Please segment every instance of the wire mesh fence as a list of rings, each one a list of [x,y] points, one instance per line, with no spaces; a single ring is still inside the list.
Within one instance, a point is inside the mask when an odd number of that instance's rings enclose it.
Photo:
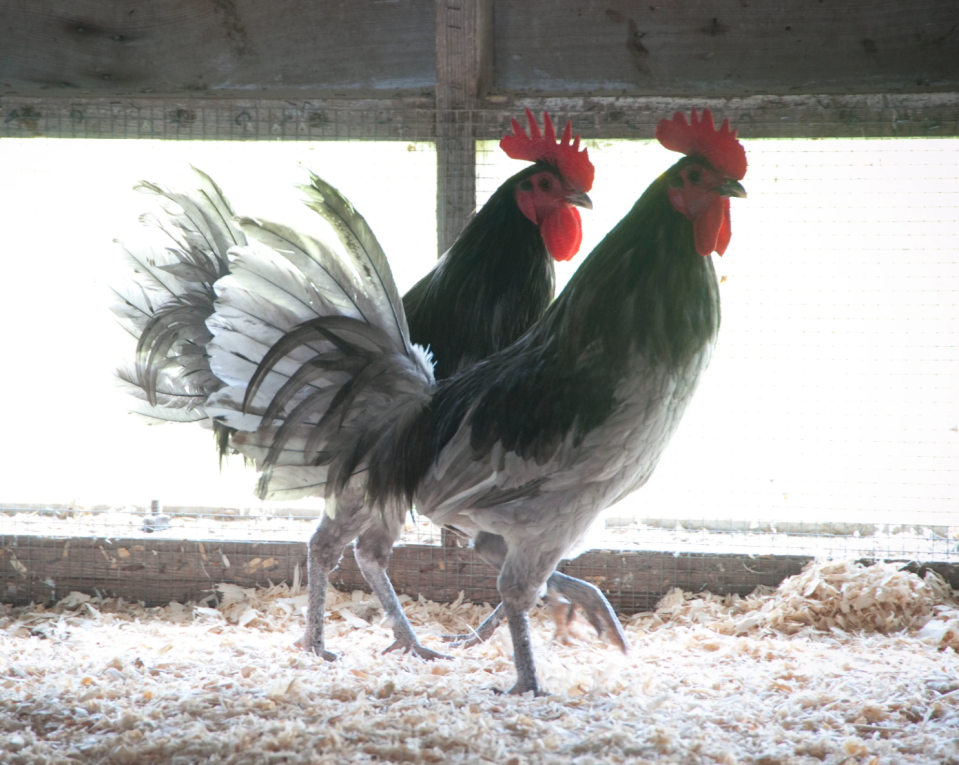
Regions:
[[[959,139],[819,140],[748,140],[750,170],[744,182],[751,197],[733,204],[733,246],[719,263],[724,321],[716,356],[691,409],[650,484],[606,513],[566,572],[598,584],[624,612],[647,608],[670,586],[746,593],[758,584],[773,584],[813,556],[887,558],[951,564],[959,562],[959,206]],[[127,418],[109,377],[130,341],[113,328],[103,288],[114,257],[109,240],[130,230],[144,202],[128,190],[140,177],[158,181],[192,162],[218,180],[238,212],[294,222],[304,214],[294,189],[307,166],[340,188],[368,218],[390,257],[402,292],[433,265],[437,248],[437,141],[472,135],[448,177],[474,176],[478,206],[519,166],[495,148],[512,115],[506,109],[469,112],[447,120],[430,108],[388,108],[376,103],[340,108],[199,103],[87,105],[76,113],[24,105],[5,111],[6,133],[77,139],[68,142],[9,138],[0,141],[5,178],[0,207],[21,226],[8,227],[4,250],[43,264],[0,286],[3,323],[30,329],[9,336],[9,358],[28,360],[21,373],[4,376],[2,400],[12,401],[2,459],[7,472],[0,484],[0,598],[17,600],[61,597],[71,589],[103,588],[151,603],[210,593],[218,580],[252,584],[305,575],[305,548],[323,506],[320,500],[275,505],[253,499],[254,476],[236,461],[219,470],[210,435],[195,426],[148,428]],[[580,256],[558,267],[558,287],[674,156],[648,139],[658,115],[558,111],[584,132],[619,126],[588,144],[597,173]],[[437,599],[497,600],[494,572],[465,549],[444,547],[438,528],[411,515],[390,569],[400,591]],[[349,554],[338,573],[340,587],[363,585]]]
[[[94,99],[56,100],[22,99],[8,103],[3,119],[4,133],[9,137],[40,136],[62,138],[200,140],[250,140],[254,141],[277,140],[334,141],[367,140],[433,140],[436,133],[436,109],[411,106],[394,107],[383,101],[355,101],[347,105],[303,102],[250,100],[241,102],[209,99],[197,99],[183,102],[142,98],[104,100]]]
[[[955,159],[959,142],[948,140],[792,139],[749,141],[748,199],[733,205],[734,245],[716,264],[722,279],[723,321],[719,348],[693,405],[649,485],[609,511],[607,521],[623,544],[689,551],[714,547],[731,551],[956,559],[959,512],[959,441],[956,437],[959,391],[955,383],[959,362],[959,262],[954,238],[959,221]],[[671,163],[670,155],[655,143],[602,141],[589,144],[597,169],[593,210],[585,215],[584,252],[612,227],[654,176]],[[491,142],[481,150],[481,200],[494,189],[504,163]]]

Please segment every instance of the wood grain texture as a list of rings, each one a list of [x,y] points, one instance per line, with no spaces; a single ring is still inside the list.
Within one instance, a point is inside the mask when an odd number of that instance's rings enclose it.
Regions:
[[[213,140],[376,140],[431,141],[435,136],[435,111],[432,97],[414,97],[366,99],[283,99],[182,97],[178,98],[26,97],[0,97],[0,137],[125,138],[140,139]]]
[[[41,602],[62,598],[72,590],[122,597],[155,605],[202,597],[222,581],[248,586],[292,579],[296,563],[305,571],[305,545],[291,542],[257,543],[210,541],[205,542],[142,538],[61,538],[20,536],[15,538],[3,538],[0,547],[0,593],[11,602]]]
[[[100,0],[8,0],[0,5],[0,94],[133,95],[150,92],[201,96],[254,90],[267,97],[295,91],[306,97],[433,91],[438,70],[454,72],[463,85],[437,94],[439,108],[456,108],[474,92],[526,93],[740,97],[754,95],[939,92],[959,89],[959,7],[954,0],[779,0],[774,4],[731,0],[693,0],[662,4],[624,0],[396,0],[344,2],[293,0],[166,0],[162,3],[104,2]]]
[[[68,539],[19,535],[0,538],[0,602],[20,603],[54,601],[74,591],[122,597],[155,605],[199,599],[213,591],[217,583],[225,582],[247,587],[292,580],[299,565],[301,581],[306,580],[306,545],[299,542],[261,542],[187,541],[154,538]],[[747,594],[760,585],[774,587],[787,577],[797,574],[812,558],[805,556],[717,554],[679,555],[648,551],[593,550],[560,565],[562,572],[591,582],[602,590],[619,613],[628,614],[654,608],[659,599],[674,587],[694,592]],[[496,572],[469,549],[422,545],[406,545],[395,547],[388,572],[397,592],[441,602],[452,602],[461,594],[471,602],[497,603]],[[331,581],[339,589],[369,591],[348,548]],[[931,563],[910,570],[934,570],[959,589],[959,564]]]
[[[436,60],[436,106],[438,254],[445,253],[463,229],[475,210],[476,154],[471,113],[479,97],[488,91],[493,77],[493,0],[435,0]]]
[[[498,140],[508,127],[510,117],[527,107],[535,111],[546,109],[560,122],[571,119],[574,132],[591,139],[652,139],[658,122],[678,111],[687,113],[693,108],[710,108],[718,119],[729,118],[742,138],[836,138],[951,137],[959,136],[959,93],[851,95],[755,96],[740,98],[594,97],[490,96],[474,118],[477,139]]]
[[[479,96],[485,95],[491,86],[493,78],[493,0],[435,0],[436,50],[436,106],[438,110],[471,109]]]
[[[609,94],[740,96],[755,94],[912,92],[955,90],[959,84],[959,5],[953,0],[778,0],[774,3],[737,0],[686,0],[678,2],[619,0],[531,0],[521,3],[497,0],[495,10],[496,70],[495,87],[506,92],[533,92]]]
[[[435,140],[438,125],[432,98],[342,99],[122,98],[0,97],[0,137],[153,138],[239,140]],[[575,131],[587,139],[652,139],[657,122],[677,110],[710,107],[717,117],[728,117],[744,138],[853,137],[959,137],[959,93],[825,96],[759,96],[732,99],[631,97],[538,97],[492,96],[480,100],[475,110],[455,112],[476,139],[498,140],[509,131],[509,119],[528,107],[538,114],[547,109],[561,123],[570,118]],[[450,183],[468,180],[463,164],[449,163]]]
[[[152,3],[106,2],[99,0],[6,0],[0,6],[0,93],[49,91],[70,94],[206,93],[224,91],[295,89],[315,94],[362,91],[431,90],[434,82],[435,61],[432,0],[405,0],[346,2],[291,0],[166,0]]]

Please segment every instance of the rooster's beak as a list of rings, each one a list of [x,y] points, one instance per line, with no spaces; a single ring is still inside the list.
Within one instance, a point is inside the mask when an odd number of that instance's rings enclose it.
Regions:
[[[586,193],[578,192],[568,194],[565,198],[569,204],[591,210],[593,207],[591,200]]]
[[[723,196],[729,197],[746,198],[747,194],[743,186],[738,181],[730,179],[727,179],[723,184],[718,187],[717,191]]]

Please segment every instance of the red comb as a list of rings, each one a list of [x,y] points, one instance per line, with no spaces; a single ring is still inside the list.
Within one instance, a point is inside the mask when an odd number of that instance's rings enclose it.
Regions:
[[[567,122],[561,140],[557,142],[555,131],[549,115],[544,111],[544,136],[540,130],[531,110],[525,109],[530,129],[530,136],[526,133],[516,119],[511,120],[513,135],[507,135],[500,142],[500,146],[510,158],[532,161],[545,161],[556,165],[564,178],[579,191],[587,192],[591,189],[594,178],[594,168],[588,157],[588,151],[584,147],[580,152],[580,135],[572,139],[571,121]]]
[[[698,155],[706,159],[712,166],[726,177],[741,180],[746,173],[747,163],[744,147],[737,139],[737,131],[730,128],[728,119],[724,120],[721,127],[717,130],[714,125],[712,114],[708,108],[703,110],[703,117],[699,119],[696,109],[692,110],[691,121],[687,124],[685,117],[681,112],[676,112],[672,120],[664,119],[658,124],[655,136],[665,148],[689,155]]]

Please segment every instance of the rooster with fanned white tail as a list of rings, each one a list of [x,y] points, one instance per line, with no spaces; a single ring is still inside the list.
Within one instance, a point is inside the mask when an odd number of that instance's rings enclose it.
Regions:
[[[248,242],[244,228],[261,229],[253,220],[239,225],[228,202],[214,182],[198,170],[198,189],[185,194],[144,182],[137,188],[156,197],[160,211],[143,219],[161,233],[158,246],[125,244],[124,251],[135,277],[117,288],[116,312],[137,341],[136,364],[120,370],[119,377],[138,400],[135,410],[150,421],[196,421],[214,428],[222,455],[232,449],[232,428],[209,416],[208,398],[237,376],[227,368],[212,370],[209,361],[210,326],[229,318],[240,326],[254,325],[250,337],[266,342],[276,338],[269,332],[287,327],[303,306],[288,306],[289,296],[305,290],[309,317],[332,314],[371,322],[380,303],[388,304],[396,325],[393,338],[430,348],[438,380],[514,343],[542,314],[554,295],[553,260],[568,260],[577,253],[583,236],[577,207],[588,207],[594,169],[568,124],[559,140],[547,114],[542,133],[528,109],[529,135],[513,120],[513,133],[500,142],[509,157],[534,162],[502,184],[435,267],[400,302],[381,248],[366,222],[337,190],[314,175],[305,190],[308,204],[336,233],[331,243],[311,239],[284,227],[266,225],[272,249],[290,260],[279,263]],[[428,659],[439,655],[417,642],[388,581],[379,533],[357,539],[357,561],[393,619],[397,641],[390,647],[411,650]],[[597,630],[625,651],[625,635],[609,604],[595,586],[555,572],[549,586],[582,609]],[[276,303],[253,320],[242,316],[240,297],[230,306],[221,300],[220,316],[213,321],[216,280],[234,274],[216,289],[227,291],[239,281]],[[309,555],[310,578],[320,580],[339,561],[342,545],[333,553],[315,537]],[[310,607],[305,646],[332,658],[322,642],[323,610]],[[500,622],[500,607],[467,641],[486,639]]]
[[[409,505],[433,520],[472,536],[478,553],[499,568],[498,586],[512,637],[517,678],[512,693],[541,692],[530,643],[528,612],[556,565],[581,538],[601,510],[642,486],[649,479],[709,363],[720,322],[719,291],[710,255],[725,252],[731,238],[729,197],[744,197],[745,151],[726,121],[717,131],[708,109],[700,119],[695,110],[689,123],[681,113],[658,124],[657,139],[684,156],[650,185],[624,219],[595,248],[539,322],[511,346],[438,382],[424,352],[411,343],[388,271],[333,261],[323,244],[272,224],[244,220],[241,227],[250,244],[234,249],[230,275],[217,282],[216,312],[207,322],[215,337],[209,345],[213,372],[228,384],[207,399],[206,412],[237,431],[232,443],[261,469],[260,494],[265,497],[326,496],[328,510],[310,547],[327,551],[330,569],[344,544],[360,535],[383,568]],[[307,278],[317,269],[344,273],[348,292],[365,295],[363,304],[345,306],[319,299]],[[322,615],[327,581],[310,569],[310,609]]]

